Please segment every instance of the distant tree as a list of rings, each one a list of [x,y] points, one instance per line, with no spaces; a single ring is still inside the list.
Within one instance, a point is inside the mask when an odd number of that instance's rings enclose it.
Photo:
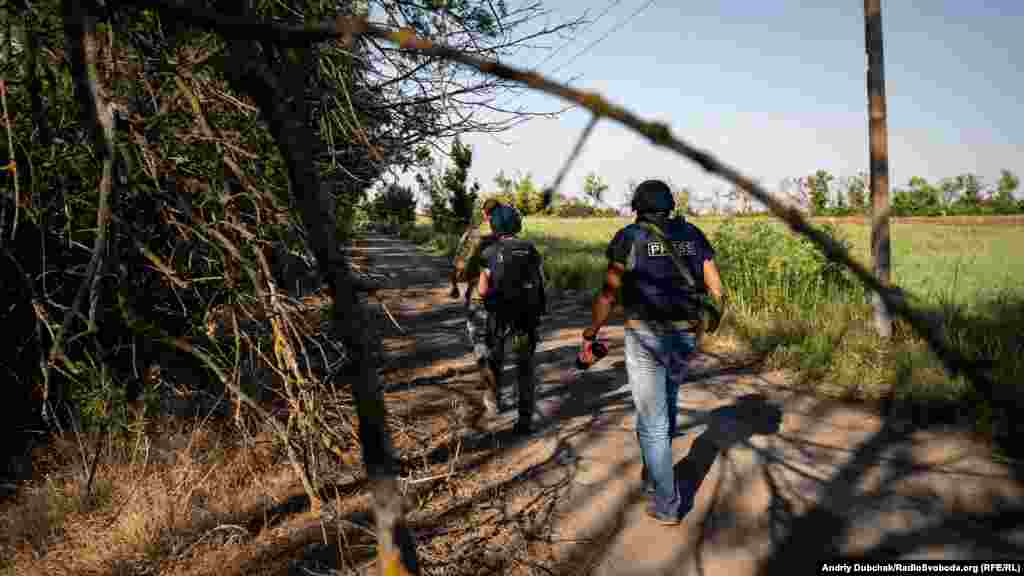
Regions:
[[[1017,211],[1016,203],[1014,197],[1014,192],[1019,188],[1019,179],[1014,173],[1007,169],[1003,169],[997,184],[997,189],[994,201],[995,210],[1000,213],[1012,213]]]
[[[866,191],[866,179],[864,174],[857,175],[847,178],[847,197],[849,206],[852,211],[859,214],[865,213]]]
[[[472,214],[480,184],[476,183],[471,187],[467,187],[467,182],[469,170],[472,164],[472,150],[467,146],[462,144],[457,136],[453,141],[451,149],[451,155],[453,166],[446,170],[443,180],[443,185],[451,211],[457,225],[464,226],[471,222]]]
[[[962,191],[962,195],[959,200],[959,204],[968,209],[973,209],[979,206],[981,199],[980,193],[982,186],[980,178],[970,172],[956,177],[958,186]]]
[[[943,178],[939,183],[940,196],[943,204],[947,208],[955,204],[962,190],[962,184],[960,180],[956,178]]]
[[[828,201],[830,194],[830,184],[834,178],[830,173],[824,170],[819,170],[812,175],[807,179],[811,203],[812,213],[816,215],[824,214],[828,208]]]
[[[940,190],[931,185],[927,180],[921,177],[913,176],[908,183],[911,207],[911,213],[915,215],[939,215],[941,207]]]
[[[673,188],[673,194],[675,202],[675,207],[672,215],[675,217],[681,217],[690,214],[690,201],[691,191],[686,187]]]
[[[446,169],[440,178],[433,169],[429,168],[422,174],[417,174],[416,179],[421,189],[430,199],[430,212],[435,230],[451,233],[459,231],[472,221],[474,209],[479,191],[479,182],[474,182],[473,186],[467,186],[468,175],[472,162],[472,150],[461,143],[457,136],[452,143],[450,155],[453,164]]]
[[[376,195],[372,203],[371,209],[375,220],[379,222],[386,222],[399,225],[412,223],[415,218],[417,203],[411,188],[395,183],[390,183]]]
[[[517,209],[524,216],[536,214],[542,211],[544,207],[543,192],[532,180],[532,175],[528,174],[519,177],[515,182],[514,189],[514,204]]]
[[[609,187],[596,173],[592,172],[585,177],[583,188],[584,193],[588,198],[592,200],[595,206],[600,205],[604,203],[604,194]]]
[[[516,181],[505,174],[503,170],[499,170],[499,173],[495,176],[493,180],[497,190],[490,196],[502,203],[513,206],[516,204],[515,197]]]
[[[845,215],[849,212],[847,203],[848,195],[848,180],[837,179],[835,186],[832,187],[832,192],[834,199],[832,202],[833,207],[831,211],[836,215]]]

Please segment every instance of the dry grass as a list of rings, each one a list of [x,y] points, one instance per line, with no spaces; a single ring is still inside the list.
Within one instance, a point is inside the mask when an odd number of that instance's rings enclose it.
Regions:
[[[164,566],[208,543],[231,544],[252,536],[246,527],[253,523],[253,506],[263,502],[266,511],[292,491],[295,481],[286,466],[278,466],[280,459],[268,437],[260,434],[244,445],[226,429],[200,425],[196,422],[167,420],[150,426],[147,434],[133,446],[107,452],[99,466],[91,495],[85,495],[80,456],[65,469],[52,471],[41,483],[24,488],[15,500],[5,505],[0,543],[18,574],[78,574],[123,573]],[[58,442],[39,461],[68,461],[67,447]],[[217,530],[225,524],[239,524],[241,529]],[[218,530],[225,533],[212,540],[209,534]]]
[[[82,495],[81,456],[72,442],[60,441],[37,455],[37,462],[50,467],[47,479],[27,488],[1,509],[0,547],[11,574],[280,574],[294,558],[311,556],[313,548],[328,550],[335,566],[364,567],[373,564],[372,532],[342,519],[367,510],[369,502],[356,449],[336,465],[348,470],[350,482],[327,490],[331,514],[311,514],[299,480],[267,433],[247,439],[227,424],[168,419],[147,425],[145,436],[112,449],[98,469],[96,487],[107,496],[87,501]],[[425,572],[531,574],[530,563],[501,563],[509,550],[524,561],[546,564],[554,562],[554,549],[539,531],[558,496],[548,481],[538,482],[555,448],[554,438],[510,448],[499,443],[475,448],[463,444],[475,415],[465,396],[475,393],[475,379],[455,377],[441,394],[428,388],[388,394],[395,415],[392,429],[396,446],[403,457],[402,486],[409,504],[409,521],[423,538],[418,547]],[[563,433],[572,434],[577,426],[567,423]]]

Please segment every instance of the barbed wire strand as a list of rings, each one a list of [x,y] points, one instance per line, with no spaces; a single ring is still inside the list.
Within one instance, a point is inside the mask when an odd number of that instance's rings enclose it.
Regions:
[[[653,4],[655,0],[649,0],[625,19],[621,21],[610,29],[602,36],[597,39],[586,46],[569,60],[548,73],[552,76],[567,66],[575,61],[584,54],[595,47],[606,39],[612,34],[617,31],[637,17],[641,13]]]

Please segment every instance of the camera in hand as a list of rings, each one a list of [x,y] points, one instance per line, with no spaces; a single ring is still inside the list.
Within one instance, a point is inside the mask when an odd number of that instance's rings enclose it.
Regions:
[[[582,359],[582,351],[577,355],[576,364],[577,369],[581,370],[585,370],[592,366],[593,363],[605,357],[608,353],[608,349],[606,345],[599,341],[595,340],[592,344],[591,350],[593,357],[593,361],[589,363],[584,363]]]

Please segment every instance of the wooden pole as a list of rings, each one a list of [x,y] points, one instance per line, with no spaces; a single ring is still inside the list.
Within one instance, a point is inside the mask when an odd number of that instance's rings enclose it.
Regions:
[[[872,228],[871,241],[875,275],[881,284],[889,286],[890,280],[889,176],[888,160],[886,99],[884,81],[881,0],[865,0],[865,17],[867,64],[867,86],[869,110],[870,168],[872,213]],[[876,326],[879,336],[889,338],[892,333],[892,317],[879,295],[875,292],[874,299]]]

